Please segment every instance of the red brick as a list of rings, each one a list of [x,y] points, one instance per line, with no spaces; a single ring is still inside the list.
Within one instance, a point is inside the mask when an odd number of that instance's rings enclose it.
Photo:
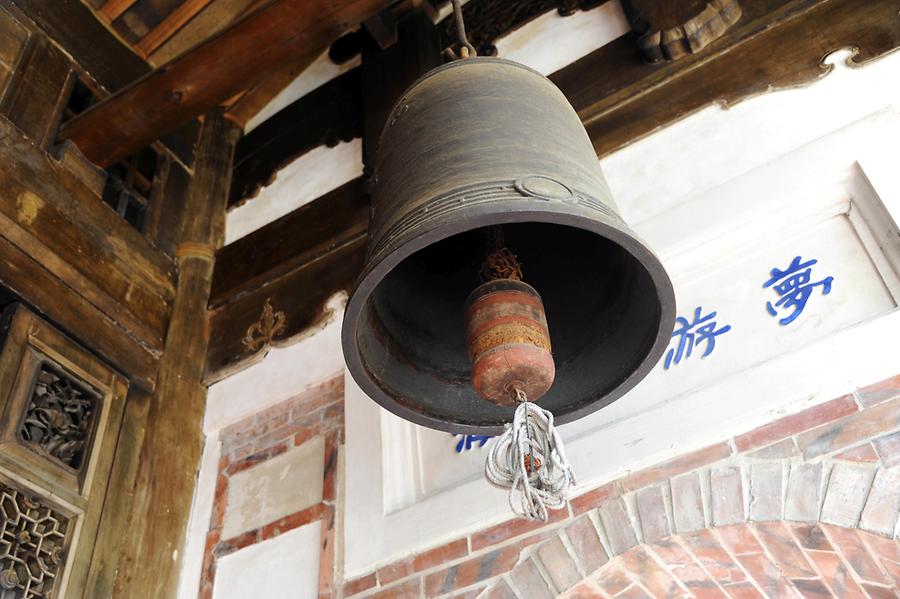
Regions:
[[[845,561],[856,573],[861,580],[876,583],[888,583],[855,530],[825,525],[821,525],[834,547],[838,548]]]
[[[604,592],[614,596],[624,590],[632,584],[631,580],[625,572],[616,564],[611,564],[603,568],[591,577]]]
[[[897,430],[900,426],[900,398],[894,399],[808,431],[798,436],[798,443],[805,458],[809,459],[841,451],[847,448],[853,447],[874,437]]]
[[[833,467],[828,482],[828,486],[822,509],[821,520],[830,523],[850,527],[856,527],[859,521],[874,478],[874,469],[869,465],[863,465],[845,462],[836,462]]]
[[[779,567],[788,578],[805,578],[814,577],[816,574],[805,559],[804,554],[795,541],[784,523],[779,522],[755,524],[755,529],[759,538],[775,560]]]
[[[830,422],[858,411],[858,407],[852,395],[846,395],[838,398],[785,417],[767,424],[735,438],[735,444],[739,452],[744,452],[771,444],[819,425]]]
[[[644,591],[641,587],[636,584],[634,584],[615,596],[618,599],[654,599]]]
[[[860,528],[867,531],[888,536],[893,535],[900,507],[900,469],[889,470],[884,468],[878,470],[865,504],[860,521]]]
[[[335,518],[334,509],[332,508],[325,513],[321,523],[318,589],[319,597],[325,595],[325,599],[327,599],[335,595],[334,589],[335,577]]]
[[[377,581],[375,573],[368,574],[369,575],[353,579],[347,582],[343,586],[343,596],[348,597],[365,591],[375,587]]]
[[[585,493],[576,498],[572,499],[570,503],[573,515],[577,516],[597,507],[602,503],[610,499],[620,496],[622,493],[621,484],[618,480]]]
[[[766,597],[784,599],[789,597],[794,598],[800,597],[774,564],[763,554],[739,555],[737,559],[757,585],[763,592]]]
[[[603,546],[596,528],[588,515],[583,515],[566,527],[565,533],[581,566],[583,572],[590,574],[608,562],[609,558]]]
[[[503,579],[500,579],[489,588],[483,599],[518,599],[518,598],[507,582]]]
[[[740,582],[747,579],[740,567],[734,562],[729,554],[719,543],[710,530],[706,529],[682,537],[682,543],[694,556],[715,581],[721,584]]]
[[[262,527],[261,532],[261,538],[265,540],[277,537],[281,534],[327,517],[329,513],[333,513],[333,508],[322,503],[320,503],[290,515],[281,518]]]
[[[626,477],[623,482],[623,490],[628,492],[669,479],[677,475],[697,469],[730,456],[732,452],[731,447],[725,443],[721,443],[684,455],[647,469],[636,472]]]
[[[805,549],[821,551],[835,551],[835,550],[821,528],[815,524],[810,525],[790,524],[790,527],[799,545]]]
[[[725,593],[722,591],[718,585],[698,563],[693,561],[687,564],[675,567],[672,571],[674,575],[678,578],[689,591],[693,597],[720,598],[726,597]]]
[[[880,558],[885,558],[892,561],[900,563],[900,541],[896,541],[874,534],[858,530],[858,534],[873,555]]]
[[[549,522],[532,521],[519,518],[515,518],[476,533],[471,536],[472,552],[501,543],[514,538],[546,527],[552,524],[560,522],[567,518],[568,514],[566,510],[549,511]]]
[[[460,593],[448,597],[448,599],[476,599],[480,594],[487,587],[483,586],[479,586],[479,587],[472,589],[467,590]]]
[[[665,538],[672,534],[672,528],[666,508],[666,504],[661,485],[646,487],[638,491],[636,501],[644,542],[649,543]]]
[[[613,555],[618,555],[637,545],[638,541],[628,516],[624,500],[620,497],[602,504],[598,510],[609,547]]]
[[[768,599],[763,597],[752,583],[746,581],[744,582],[736,583],[727,585],[724,587],[728,595],[733,599]]]
[[[871,443],[867,443],[855,448],[841,453],[835,456],[835,459],[860,463],[873,463],[878,461],[879,457]]]
[[[382,586],[387,585],[412,575],[413,571],[411,561],[407,559],[391,563],[378,569],[377,572],[378,581]]]
[[[858,390],[857,395],[861,404],[867,408],[900,396],[900,375],[898,375]]]
[[[886,560],[881,560],[882,565],[886,572],[891,577],[893,581],[895,586],[900,587],[900,564],[892,561]]]
[[[464,557],[468,554],[468,545],[467,540],[463,538],[424,552],[415,556],[412,561],[412,567],[414,572],[418,572],[436,567],[457,559]]]
[[[555,594],[547,582],[541,575],[533,559],[528,558],[515,567],[510,575],[510,579],[521,595],[530,599],[553,599]]]
[[[835,596],[844,599],[864,599],[865,595],[852,577],[836,554],[825,552],[809,551],[808,555],[822,574],[824,580]]]
[[[900,432],[880,437],[873,441],[874,449],[885,468],[892,468],[900,464]]]
[[[468,587],[480,582],[507,572],[511,569],[518,559],[521,549],[520,545],[516,543],[498,549],[425,576],[424,581],[425,594],[428,598]]]
[[[831,599],[833,596],[827,586],[819,579],[794,579],[791,581],[804,598],[811,599],[820,598],[827,599]]]
[[[672,597],[686,590],[682,585],[665,570],[657,564],[655,560],[641,547],[637,547],[624,554],[620,559],[620,563],[630,574],[633,579],[639,581],[654,597]]]
[[[597,585],[587,579],[569,590],[565,595],[566,599],[606,599],[607,596],[602,593]]]
[[[695,531],[705,527],[705,520],[699,474],[694,472],[674,478],[671,482],[673,515],[676,532],[681,533]]]
[[[574,560],[566,548],[560,536],[556,536],[542,543],[537,550],[537,555],[557,592],[563,592],[578,583],[582,577]]]
[[[746,454],[748,457],[760,459],[782,459],[799,456],[800,452],[793,438],[789,438],[779,442],[750,452]]]
[[[719,527],[715,530],[723,546],[727,548],[732,554],[738,555],[762,553],[764,550],[748,525],[744,524]]]
[[[420,597],[422,580],[415,578],[380,591],[370,596],[373,599],[417,599]]]
[[[871,599],[897,599],[898,596],[892,588],[885,587],[867,584],[862,584],[863,589]]]
[[[781,520],[783,508],[782,502],[783,470],[781,462],[753,463],[750,468],[750,490],[749,519],[755,521],[766,521]]]
[[[820,484],[822,473],[822,463],[811,464],[803,463],[792,466],[790,471],[787,489],[787,495],[785,507],[785,519],[798,522],[814,522],[818,520],[818,515],[820,499]]]
[[[737,524],[745,520],[742,477],[740,468],[733,466],[733,467],[713,469],[710,474],[711,510],[712,524],[716,526]]]
[[[694,559],[673,537],[656,542],[649,546],[652,552],[656,554],[664,563],[670,566],[674,566],[693,563]]]

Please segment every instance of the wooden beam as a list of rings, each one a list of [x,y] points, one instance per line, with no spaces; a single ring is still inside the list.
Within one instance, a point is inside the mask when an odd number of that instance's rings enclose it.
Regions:
[[[137,0],[108,0],[100,7],[99,12],[108,22],[112,22],[120,16],[135,4]]]
[[[341,33],[384,7],[388,0],[275,0],[270,6],[249,15],[219,35],[98,104],[66,123],[60,133],[61,139],[72,139],[89,159],[104,167],[121,160],[263,79],[284,60],[303,57],[310,63]]]
[[[210,349],[207,362],[207,383],[223,378],[235,364],[262,359],[270,346],[287,342],[323,318],[325,303],[334,293],[351,288],[361,268],[368,224],[369,205],[362,177],[344,185],[255,232],[219,250],[210,303]],[[289,311],[291,316],[279,331],[252,333],[251,328],[259,323],[267,300],[275,311]]]
[[[161,46],[208,5],[212,0],[186,0],[173,11],[167,15],[165,19],[138,42],[137,46],[144,56],[149,56]]]

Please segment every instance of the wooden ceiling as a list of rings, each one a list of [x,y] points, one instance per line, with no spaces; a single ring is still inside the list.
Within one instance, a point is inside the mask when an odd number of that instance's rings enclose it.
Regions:
[[[266,3],[267,0],[81,0],[93,9],[98,18],[138,54],[154,66],[162,65],[223,30],[231,23]]]

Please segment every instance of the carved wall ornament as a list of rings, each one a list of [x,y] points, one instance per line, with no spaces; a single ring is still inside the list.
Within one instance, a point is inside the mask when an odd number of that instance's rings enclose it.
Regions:
[[[90,455],[90,447],[94,431],[95,415],[98,410],[100,399],[99,394],[71,376],[44,363],[39,371],[30,400],[26,408],[19,435],[22,442],[40,449],[44,453],[75,470],[80,470],[86,461],[85,457]]]
[[[249,351],[254,352],[266,346],[270,345],[274,338],[284,332],[286,327],[286,317],[283,311],[279,311],[275,312],[271,304],[271,299],[267,298],[264,304],[263,310],[258,321],[249,327],[242,341],[243,344]]]
[[[17,599],[50,599],[55,596],[54,591],[61,574],[68,543],[70,524],[69,518],[44,502],[41,498],[31,496],[0,482],[0,598],[13,597]]]
[[[686,55],[696,53],[721,36],[741,18],[742,10],[737,0],[710,0],[697,14],[681,23],[667,28],[656,27],[657,23],[640,12],[632,19],[633,28],[641,34],[638,40],[639,47],[650,62],[674,61]]]

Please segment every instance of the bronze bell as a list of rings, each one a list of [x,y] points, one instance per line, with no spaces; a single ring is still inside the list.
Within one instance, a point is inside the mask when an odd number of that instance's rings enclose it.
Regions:
[[[415,83],[397,103],[380,138],[374,175],[373,206],[366,265],[346,308],[342,336],[346,364],[357,383],[373,399],[393,413],[424,426],[452,432],[495,434],[511,419],[516,406],[485,401],[474,389],[467,343],[467,298],[483,281],[479,276],[490,231],[501,227],[506,245],[521,263],[524,282],[541,294],[551,341],[556,380],[539,402],[562,423],[573,421],[615,401],[644,378],[663,354],[675,322],[675,300],[671,283],[658,259],[619,217],[590,140],[578,116],[559,89],[544,76],[520,64],[492,57],[458,60],[434,69]]]

